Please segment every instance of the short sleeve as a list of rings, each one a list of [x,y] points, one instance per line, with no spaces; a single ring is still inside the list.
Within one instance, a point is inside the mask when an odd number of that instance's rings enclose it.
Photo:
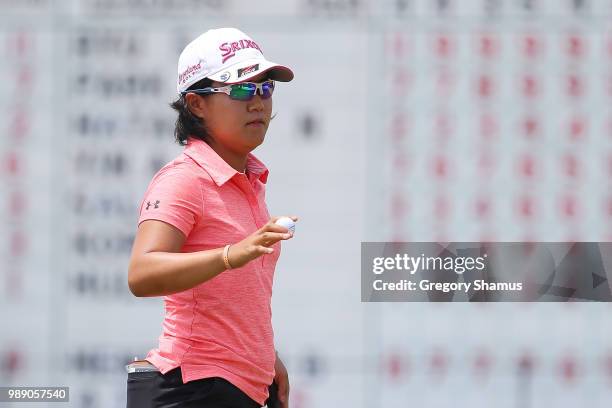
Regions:
[[[145,220],[160,220],[176,227],[187,237],[201,218],[203,210],[203,199],[201,181],[195,171],[186,162],[165,167],[156,174],[148,187],[140,206],[138,225]]]

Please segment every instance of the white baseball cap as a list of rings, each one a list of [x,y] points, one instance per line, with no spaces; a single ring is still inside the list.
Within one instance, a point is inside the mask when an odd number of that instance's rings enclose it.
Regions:
[[[231,84],[245,81],[262,73],[270,71],[270,78],[278,81],[287,82],[293,80],[294,74],[288,67],[266,60],[258,44],[240,30],[233,28],[220,28],[209,30],[202,34],[186,46],[180,55],[178,63],[177,90],[179,94],[195,83],[205,78],[224,83]]]

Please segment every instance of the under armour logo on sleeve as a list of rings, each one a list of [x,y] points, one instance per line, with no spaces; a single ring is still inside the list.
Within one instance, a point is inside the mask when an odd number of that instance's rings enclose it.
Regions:
[[[147,201],[146,211],[147,210],[149,209],[151,205],[155,205],[154,206],[155,209],[159,208],[159,205],[160,201],[158,200],[156,200],[154,204],[150,204],[152,203],[149,201]]]

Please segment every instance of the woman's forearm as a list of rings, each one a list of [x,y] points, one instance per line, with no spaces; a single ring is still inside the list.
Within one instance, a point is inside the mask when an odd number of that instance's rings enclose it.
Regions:
[[[190,289],[218,275],[226,269],[223,260],[223,247],[210,250],[186,253],[158,252],[149,252],[132,259],[129,267],[128,282],[131,292],[138,297],[147,297],[168,295]]]

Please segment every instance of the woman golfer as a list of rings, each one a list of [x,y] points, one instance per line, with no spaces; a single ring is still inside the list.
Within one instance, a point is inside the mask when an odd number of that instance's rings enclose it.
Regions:
[[[293,235],[284,227],[274,223],[280,217],[270,217],[265,202],[265,185],[269,171],[251,152],[263,142],[271,118],[272,96],[277,81],[288,82],[294,78],[291,69],[266,60],[259,45],[243,32],[233,28],[222,28],[207,31],[188,44],[179,57],[177,90],[180,97],[171,105],[178,113],[175,132],[176,140],[185,147],[182,154],[166,165],[155,175],[146,192],[140,208],[139,224],[130,260],[128,282],[135,297],[164,296],[165,316],[158,347],[150,351],[142,363],[145,371],[128,373],[128,407],[222,407],[233,408],[270,406],[288,407],[289,383],[286,369],[275,350],[271,320],[271,300],[274,269],[280,253],[280,241],[290,239]]]

